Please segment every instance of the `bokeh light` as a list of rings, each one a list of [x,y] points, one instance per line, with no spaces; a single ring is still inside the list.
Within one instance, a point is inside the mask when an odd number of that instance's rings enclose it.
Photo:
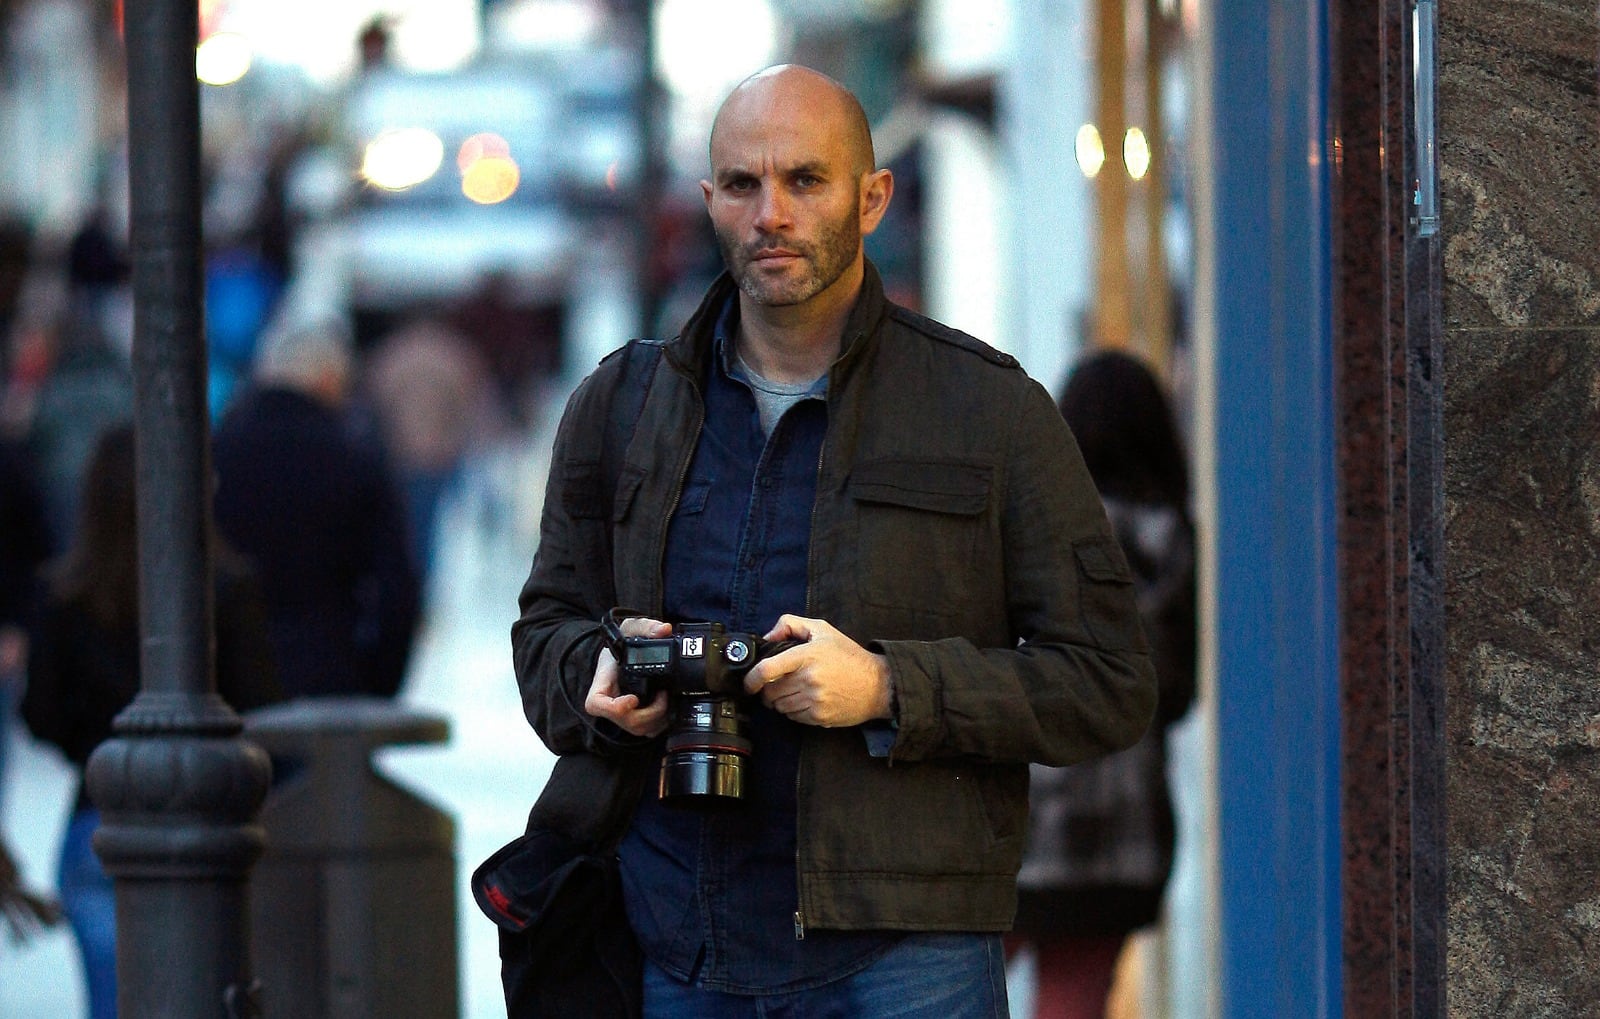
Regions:
[[[1075,141],[1075,156],[1081,171],[1086,178],[1095,178],[1105,161],[1104,145],[1097,127],[1091,123],[1086,123],[1079,128]]]
[[[660,0],[654,11],[658,69],[667,86],[683,97],[720,97],[743,77],[772,63],[779,35],[778,19],[768,0]]]
[[[196,74],[199,81],[208,85],[223,86],[239,81],[250,69],[253,57],[251,44],[243,35],[230,32],[219,32],[208,36],[196,49]]]
[[[504,201],[514,194],[520,181],[520,171],[516,162],[507,156],[485,156],[474,161],[462,175],[462,193],[475,203],[487,205]]]
[[[432,132],[422,128],[406,128],[384,132],[367,145],[360,172],[363,179],[376,186],[388,190],[403,190],[426,181],[436,173],[443,161],[444,150],[442,141]]]
[[[490,132],[481,132],[468,137],[457,150],[456,163],[462,177],[461,191],[469,199],[480,204],[495,204],[506,200],[514,194],[520,182],[520,167],[511,157],[509,143],[500,135]]]
[[[481,132],[468,137],[458,149],[456,160],[458,170],[464,175],[468,173],[472,165],[481,159],[492,157],[510,157],[509,143],[501,136],[492,132]]]
[[[1151,149],[1144,133],[1139,127],[1131,127],[1126,132],[1123,144],[1123,160],[1130,176],[1135,181],[1142,180],[1148,171],[1151,163]]]

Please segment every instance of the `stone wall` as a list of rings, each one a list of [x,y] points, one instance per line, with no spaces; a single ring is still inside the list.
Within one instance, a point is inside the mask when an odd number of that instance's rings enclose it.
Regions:
[[[1451,0],[1440,5],[1438,118],[1442,209],[1447,687],[1448,1005],[1451,1016],[1593,1016],[1600,1003],[1600,462],[1600,8],[1591,0]]]

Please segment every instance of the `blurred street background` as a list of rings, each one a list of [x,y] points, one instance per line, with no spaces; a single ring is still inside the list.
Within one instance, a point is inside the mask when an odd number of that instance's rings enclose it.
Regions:
[[[509,630],[536,526],[547,445],[532,442],[488,452],[472,471],[472,483],[443,513],[441,568],[430,591],[433,607],[421,636],[402,699],[407,705],[451,719],[452,739],[447,745],[380,750],[377,756],[380,772],[453,815],[457,834],[459,952],[463,1019],[503,1017],[495,927],[478,913],[465,882],[473,866],[519,833],[552,761],[522,716],[510,659]],[[73,776],[57,754],[29,739],[20,727],[13,731],[15,754],[7,779],[4,824],[23,869],[36,887],[50,887],[73,792]],[[86,1015],[78,961],[69,930],[63,925],[24,946],[0,944],[0,1015],[12,1019],[73,1019]]]

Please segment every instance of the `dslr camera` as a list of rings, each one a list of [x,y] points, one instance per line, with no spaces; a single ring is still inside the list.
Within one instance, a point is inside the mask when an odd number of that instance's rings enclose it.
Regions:
[[[757,662],[799,643],[795,641],[767,642],[756,634],[729,631],[719,622],[674,623],[672,635],[656,638],[622,636],[620,620],[645,613],[614,608],[603,622],[610,649],[619,665],[619,692],[635,694],[644,704],[662,690],[668,691],[670,719],[661,764],[658,795],[667,802],[702,804],[742,800],[744,790],[744,764],[754,751],[747,733],[748,718],[741,710],[744,677]]]

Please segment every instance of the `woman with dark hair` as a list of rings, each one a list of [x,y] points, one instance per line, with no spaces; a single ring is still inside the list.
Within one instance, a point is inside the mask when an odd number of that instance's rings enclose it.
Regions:
[[[94,748],[111,735],[113,719],[133,698],[140,688],[138,570],[135,518],[135,471],[133,434],[130,425],[107,430],[94,449],[84,480],[78,529],[66,552],[46,570],[46,589],[31,629],[27,684],[21,715],[35,736],[58,747],[79,772],[79,788],[62,847],[58,877],[63,910],[73,930],[82,958],[92,1019],[111,1019],[116,1015],[114,898],[111,883],[89,845],[99,817],[83,788],[82,770]],[[249,574],[225,548],[216,553],[216,672],[219,693],[237,710],[247,710],[283,699],[272,668],[261,598]]]
[[[1031,945],[1035,959],[1034,1019],[1099,1019],[1104,1015],[1117,960],[1129,934],[1156,921],[1174,857],[1175,823],[1166,777],[1166,730],[1187,711],[1195,696],[1196,636],[1195,561],[1186,458],[1168,401],[1154,375],[1136,358],[1113,350],[1088,355],[1074,370],[1058,404],[1076,438],[1133,573],[1137,601],[1156,667],[1160,691],[1156,718],[1144,740],[1120,754],[1064,768],[1031,768],[1029,839],[1019,877],[1019,905],[1011,948]]]

